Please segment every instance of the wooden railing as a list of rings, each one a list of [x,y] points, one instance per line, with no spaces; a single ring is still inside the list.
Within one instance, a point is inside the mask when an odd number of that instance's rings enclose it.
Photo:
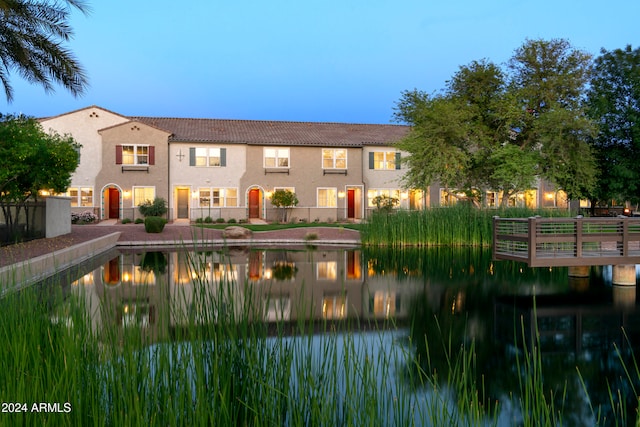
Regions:
[[[544,218],[540,217],[522,218],[504,218],[494,217],[493,228],[493,259],[522,261],[533,267],[640,264],[640,218],[623,217],[611,218]]]

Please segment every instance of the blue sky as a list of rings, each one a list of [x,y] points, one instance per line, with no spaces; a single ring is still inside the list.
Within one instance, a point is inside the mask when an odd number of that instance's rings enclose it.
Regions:
[[[441,90],[460,66],[484,58],[502,65],[526,39],[566,38],[573,46],[597,56],[602,48],[610,50],[638,45],[640,36],[640,2],[633,0],[539,0],[535,2],[516,0],[392,0],[191,0],[185,3],[165,0],[91,0],[91,15],[74,14],[71,24],[76,35],[68,45],[88,72],[90,87],[85,95],[76,99],[61,88],[47,95],[41,87],[29,85],[14,73],[10,78],[16,92],[12,104],[0,98],[0,111],[41,117],[55,115],[95,104],[125,115],[367,123],[389,123],[402,91],[416,88],[430,93]]]

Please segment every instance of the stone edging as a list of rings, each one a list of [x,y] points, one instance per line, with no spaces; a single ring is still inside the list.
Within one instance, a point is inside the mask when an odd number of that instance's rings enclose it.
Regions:
[[[116,232],[100,237],[62,249],[34,258],[0,268],[0,295],[12,290],[18,290],[33,284],[46,278],[61,270],[78,264],[113,248],[116,244],[121,234],[120,232]]]

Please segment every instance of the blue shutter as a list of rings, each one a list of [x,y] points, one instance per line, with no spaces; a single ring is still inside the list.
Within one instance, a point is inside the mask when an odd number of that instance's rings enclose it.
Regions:
[[[401,168],[401,154],[400,152],[396,152],[395,155],[395,168],[396,170],[400,170]]]
[[[225,167],[226,165],[226,148],[220,148],[220,165],[221,167]]]
[[[369,152],[369,169],[374,169],[374,154],[373,152]]]
[[[189,165],[191,166],[195,166],[196,162],[195,153],[196,150],[195,147],[190,147],[189,150]]]

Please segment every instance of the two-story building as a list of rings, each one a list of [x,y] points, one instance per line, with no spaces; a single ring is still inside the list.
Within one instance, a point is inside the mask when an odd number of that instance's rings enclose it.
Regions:
[[[289,213],[293,220],[313,221],[360,220],[375,206],[374,200],[378,195],[396,198],[401,208],[418,209],[451,204],[457,199],[436,183],[425,191],[403,189],[401,180],[405,172],[401,159],[403,155],[393,145],[410,131],[409,126],[386,124],[361,124],[146,117],[127,117],[96,106],[41,119],[43,129],[71,135],[81,145],[80,162],[67,193],[72,199],[72,209],[80,211],[91,210],[102,220],[140,217],[137,206],[158,196],[168,201],[169,219],[276,219],[278,213],[270,201],[271,194],[280,188],[294,191],[300,203]],[[541,181],[539,187],[515,196],[512,203],[534,207],[563,207],[562,193],[545,187]],[[487,192],[483,202],[489,206],[496,205],[500,194]]]

